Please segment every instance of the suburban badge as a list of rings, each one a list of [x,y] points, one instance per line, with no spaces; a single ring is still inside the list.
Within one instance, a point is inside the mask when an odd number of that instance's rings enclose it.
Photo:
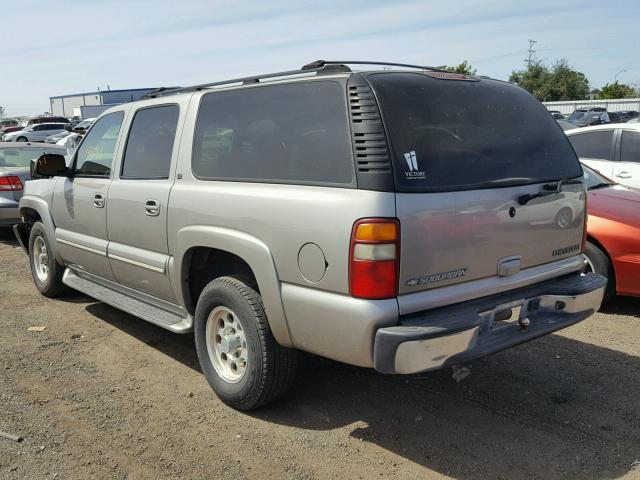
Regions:
[[[408,280],[406,283],[407,286],[413,286],[424,285],[445,280],[448,280],[464,276],[466,272],[467,268],[465,267],[456,270],[434,274],[426,275],[421,277]]]

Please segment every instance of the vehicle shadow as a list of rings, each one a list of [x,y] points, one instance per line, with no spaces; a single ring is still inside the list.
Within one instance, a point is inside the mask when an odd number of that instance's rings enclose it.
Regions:
[[[163,353],[163,354],[176,360],[201,374],[201,371],[197,357],[193,335],[189,334],[175,334],[101,302],[89,304],[86,308],[88,312],[131,336]]]
[[[640,298],[634,297],[629,297],[617,296],[612,301],[607,303],[602,306],[600,311],[603,313],[619,315],[623,315],[636,317],[640,317]]]
[[[369,370],[311,357],[292,392],[282,401],[248,414],[257,419],[304,430],[327,431],[347,428],[352,441],[344,448],[355,448],[362,442],[369,442],[418,465],[454,478],[468,480],[495,478],[515,479],[548,478],[581,479],[616,478],[631,472],[640,462],[640,357],[567,338],[561,335],[551,335],[470,364],[471,375],[457,384],[449,370],[409,376],[385,376]],[[175,335],[98,302],[86,307],[89,313],[199,372],[192,335]],[[395,467],[387,464],[383,468],[391,473]]]
[[[12,246],[20,246],[14,235],[12,228],[8,227],[0,227],[0,243]]]

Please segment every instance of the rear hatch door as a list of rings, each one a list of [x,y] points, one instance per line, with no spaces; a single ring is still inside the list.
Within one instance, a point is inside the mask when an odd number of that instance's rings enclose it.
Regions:
[[[574,256],[580,252],[584,224],[585,194],[581,168],[575,154],[564,133],[540,103],[523,90],[508,83],[493,80],[435,78],[423,73],[384,73],[370,74],[369,80],[378,99],[391,146],[396,184],[396,208],[401,227],[400,293],[409,293],[483,278],[513,275],[524,269]]]

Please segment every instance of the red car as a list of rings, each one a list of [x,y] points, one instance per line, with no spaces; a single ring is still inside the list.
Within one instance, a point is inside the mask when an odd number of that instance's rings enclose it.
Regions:
[[[605,295],[605,301],[612,298],[615,294],[631,296],[640,296],[640,191],[617,184],[583,164],[588,192],[588,215],[587,242],[584,254],[587,260],[587,270],[606,275],[609,281]]]

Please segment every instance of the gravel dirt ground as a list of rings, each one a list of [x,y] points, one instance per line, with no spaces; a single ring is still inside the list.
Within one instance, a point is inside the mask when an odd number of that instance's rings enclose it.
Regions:
[[[412,376],[389,376],[310,357],[295,388],[285,400],[251,414],[235,412],[216,399],[200,372],[191,335],[177,336],[80,294],[53,301],[39,295],[32,283],[27,259],[8,231],[0,232],[0,430],[25,437],[20,444],[0,438],[0,479],[308,479],[345,478],[566,479],[640,478],[640,299],[618,299],[602,313],[564,331],[469,364],[472,374],[457,384],[451,370]],[[27,331],[30,326],[46,326],[43,332]]]

